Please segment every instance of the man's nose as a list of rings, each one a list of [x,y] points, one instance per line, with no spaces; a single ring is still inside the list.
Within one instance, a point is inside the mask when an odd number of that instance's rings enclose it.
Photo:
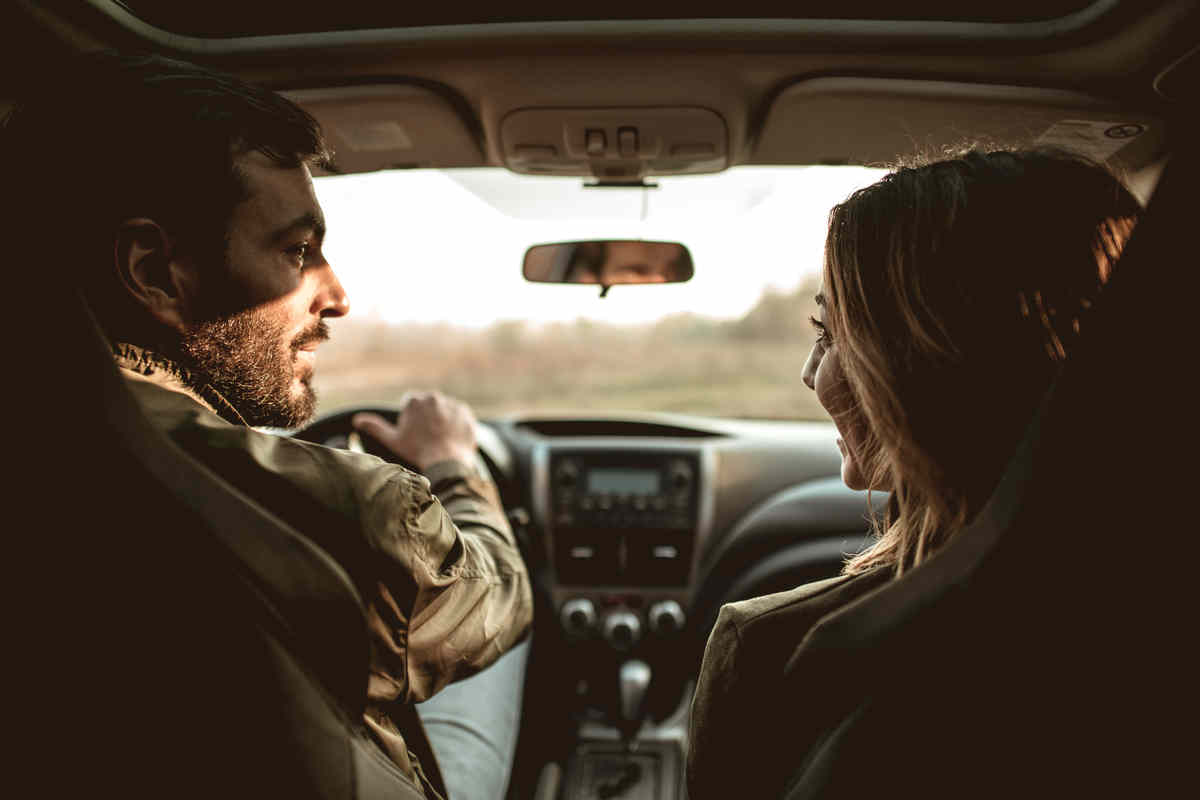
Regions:
[[[318,291],[313,299],[312,312],[322,317],[340,317],[348,313],[349,305],[348,298],[345,291],[331,266],[325,264],[321,269],[319,280],[320,284]]]

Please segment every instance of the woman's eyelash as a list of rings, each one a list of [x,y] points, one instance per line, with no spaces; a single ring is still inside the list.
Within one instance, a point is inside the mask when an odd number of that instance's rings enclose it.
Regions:
[[[809,316],[809,320],[818,335],[817,340],[819,343],[827,345],[831,343],[832,339],[825,324],[813,316]]]

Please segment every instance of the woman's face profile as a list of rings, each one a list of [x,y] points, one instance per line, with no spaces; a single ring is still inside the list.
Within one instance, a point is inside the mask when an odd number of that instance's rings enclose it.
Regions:
[[[802,381],[815,391],[818,401],[831,416],[838,430],[839,436],[837,443],[842,455],[841,478],[848,487],[855,490],[882,489],[887,487],[872,487],[864,471],[862,455],[864,451],[867,430],[866,423],[850,392],[841,366],[836,343],[831,337],[824,321],[825,305],[823,293],[817,294],[818,315],[811,320],[819,335],[802,369]]]

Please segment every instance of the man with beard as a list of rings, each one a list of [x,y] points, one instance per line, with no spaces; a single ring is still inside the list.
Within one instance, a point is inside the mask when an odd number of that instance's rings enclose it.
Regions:
[[[388,711],[396,705],[426,701],[450,683],[488,668],[489,681],[454,707],[455,720],[439,754],[456,761],[446,772],[454,798],[502,796],[513,748],[523,673],[523,648],[510,653],[528,629],[532,613],[529,579],[493,485],[469,466],[475,457],[473,418],[467,406],[434,393],[411,397],[395,425],[368,414],[355,422],[423,475],[373,458],[256,431],[255,426],[294,428],[310,419],[316,404],[311,384],[317,348],[329,335],[325,319],[348,313],[348,297],[321,251],[326,227],[308,168],[329,159],[318,125],[308,114],[278,95],[193,65],[159,58],[103,54],[48,79],[9,115],[2,130],[6,152],[22,156],[7,176],[7,193],[22,200],[15,222],[25,235],[20,259],[35,264],[46,249],[82,291],[109,341],[130,389],[150,420],[182,448],[321,546],[343,566],[365,601],[371,646],[366,724],[383,751],[429,795],[433,787]],[[435,724],[429,734],[436,753],[440,747]],[[77,145],[85,126],[88,147]]]

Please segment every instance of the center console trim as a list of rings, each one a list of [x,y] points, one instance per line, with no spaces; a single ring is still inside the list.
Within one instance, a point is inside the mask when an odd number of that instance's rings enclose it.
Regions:
[[[698,456],[696,529],[687,585],[678,588],[618,586],[586,586],[587,591],[615,593],[624,592],[681,599],[688,607],[696,583],[701,553],[711,534],[715,512],[716,449],[712,444],[683,439],[679,440],[647,442],[644,438],[628,437],[557,438],[552,442],[540,442],[534,445],[531,456],[531,503],[534,519],[544,533],[545,556],[550,564],[554,563],[555,532],[550,504],[550,460],[554,451],[582,451],[663,454],[679,453]],[[565,593],[555,573],[553,592],[556,607],[565,601]]]

